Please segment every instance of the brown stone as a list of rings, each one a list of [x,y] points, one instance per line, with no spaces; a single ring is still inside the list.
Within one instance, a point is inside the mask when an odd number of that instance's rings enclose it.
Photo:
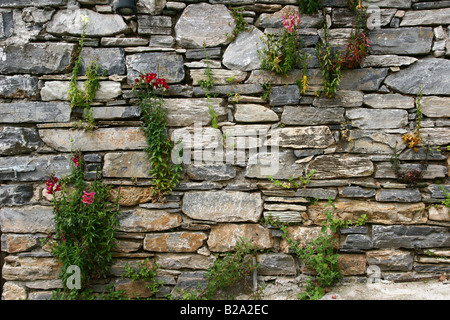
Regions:
[[[111,194],[113,198],[116,198],[119,193],[120,195],[119,202],[118,202],[120,206],[132,206],[148,202],[152,200],[153,188],[149,187],[141,187],[125,186],[119,187],[121,188],[111,190]]]
[[[203,241],[207,239],[207,237],[204,233],[198,232],[175,232],[171,233],[157,233],[147,234],[144,240],[144,244],[143,248],[148,251],[163,252],[194,252],[198,249],[203,245]]]
[[[56,258],[39,257],[41,258],[33,257],[21,257],[14,255],[10,255],[5,258],[5,263],[2,271],[2,275],[5,280],[34,281],[35,280],[51,280],[58,279],[58,275],[60,271],[61,265]]]
[[[177,227],[181,225],[182,219],[180,215],[173,213],[173,214],[163,210],[152,210],[141,208],[135,210],[125,211],[119,216],[119,225],[118,230],[126,232],[139,232],[160,231],[172,229]]]
[[[207,242],[210,250],[216,252],[225,252],[234,250],[239,242],[244,239],[249,241],[261,249],[270,249],[273,245],[273,241],[270,230],[263,227],[257,224],[220,224],[213,227]]]
[[[3,234],[1,238],[2,247],[2,251],[10,253],[14,253],[26,251],[38,244],[38,239],[36,236],[28,234],[23,235],[21,234]]]
[[[306,247],[313,241],[321,234],[321,227],[294,226],[288,226],[286,229],[287,237],[293,240],[297,243],[299,247],[304,248]],[[290,246],[287,241],[286,238],[282,238],[280,244],[280,248],[282,252],[286,253],[290,253]]]
[[[345,276],[360,275],[364,275],[366,272],[366,258],[364,254],[340,254],[338,260],[339,269],[341,274]]]
[[[350,220],[354,222],[364,214],[367,216],[366,223],[386,224],[390,225],[395,224],[417,224],[426,223],[427,219],[424,203],[381,203],[359,200],[342,199],[334,202],[335,208],[333,212],[334,217],[341,219]],[[315,224],[320,224],[326,219],[324,212],[329,208],[323,208],[328,202],[322,201],[317,204],[309,206],[307,212],[308,220]]]

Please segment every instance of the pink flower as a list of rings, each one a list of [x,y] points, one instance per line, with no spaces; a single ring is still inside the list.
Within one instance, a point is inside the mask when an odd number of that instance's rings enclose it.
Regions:
[[[94,199],[95,192],[88,193],[85,191],[83,191],[82,202],[85,204],[92,204],[94,201],[93,197]]]
[[[283,27],[290,33],[292,33],[295,28],[300,22],[300,18],[297,13],[294,15],[292,14],[288,16],[283,16]]]
[[[72,157],[72,161],[74,165],[74,166],[78,168],[80,164],[80,158],[78,154],[76,154]]]

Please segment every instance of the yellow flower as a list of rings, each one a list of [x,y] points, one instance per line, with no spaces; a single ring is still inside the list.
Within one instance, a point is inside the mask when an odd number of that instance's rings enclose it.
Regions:
[[[83,23],[84,25],[85,23],[85,25],[89,23],[89,17],[87,15],[83,15],[81,18],[81,19]]]
[[[305,94],[309,86],[309,83],[307,75],[303,75],[303,77],[301,81],[301,94]]]
[[[358,5],[357,4],[356,9],[363,9],[364,7],[361,2],[361,0],[359,0]]]

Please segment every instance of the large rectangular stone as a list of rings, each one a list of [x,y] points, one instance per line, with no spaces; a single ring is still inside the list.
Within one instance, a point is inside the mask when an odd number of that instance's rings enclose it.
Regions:
[[[3,61],[0,65],[0,74],[44,74],[65,73],[71,62],[72,53],[74,49],[74,44],[49,42],[47,43],[30,43],[23,45],[12,45],[0,47],[0,61]]]
[[[70,87],[70,81],[46,81],[40,92],[41,94],[41,98],[43,101],[62,100],[68,101],[68,94]],[[98,90],[95,92],[94,100],[112,100],[116,98],[122,94],[121,85],[119,82],[109,81],[100,81]],[[79,80],[78,87],[79,89],[84,91],[84,82]]]
[[[378,29],[370,30],[369,37],[371,43],[369,50],[371,54],[389,54],[414,55],[427,54],[430,52],[433,40],[433,32],[432,28],[426,27],[413,27],[409,28]]]
[[[263,205],[260,193],[248,193],[237,191],[208,191],[206,192],[188,192],[184,194],[182,209],[186,215],[193,219],[214,221],[217,222],[240,222],[247,221],[256,222],[260,219],[263,209]]]
[[[62,265],[56,258],[42,257],[31,257],[16,255],[10,255],[5,258],[5,263],[2,270],[2,277],[6,280],[26,281],[45,280],[57,280]]]
[[[404,16],[400,25],[402,27],[406,26],[429,25],[446,25],[450,24],[450,8],[442,8],[444,9],[430,10],[424,10],[410,11],[406,12],[405,16]]]
[[[30,6],[41,7],[48,6],[52,6],[59,7],[67,4],[67,0],[2,0],[0,3],[0,8],[18,8]]]
[[[342,70],[342,79],[339,85],[339,90],[345,90],[372,91],[377,91],[380,87],[388,72],[388,69],[382,68],[366,68],[362,69],[358,69]]]
[[[344,116],[345,110],[344,108],[318,108],[306,106],[286,106],[282,114],[281,118],[281,122],[285,124],[292,125],[317,125],[334,124],[338,124],[344,122],[345,120]]]
[[[51,122],[69,122],[70,120],[71,111],[70,104],[65,102],[34,102],[31,101],[27,102],[0,103],[0,122],[7,123],[28,123]]]
[[[8,157],[0,157],[0,180],[34,181],[44,181],[49,178],[50,173],[54,172],[56,176],[60,177],[61,176],[70,173],[70,160],[68,155],[43,155],[41,156],[30,156]]]
[[[210,106],[219,117],[223,116],[227,114],[227,110],[222,104],[223,100],[219,98],[213,98],[209,99],[205,98],[199,98],[197,99],[166,99],[164,106],[168,110],[167,121],[168,126],[182,127],[191,126],[197,123],[207,127],[211,122]]]
[[[449,229],[445,227],[427,226],[412,226],[400,225],[388,226],[374,225],[372,228],[372,234],[374,246],[376,248],[423,248],[450,247],[450,233]]]
[[[28,184],[22,184],[18,185],[16,184],[14,185],[4,185],[0,186],[0,205],[5,206],[10,206],[21,205],[29,203],[33,196],[33,186]]]
[[[3,207],[0,211],[0,223],[3,233],[50,233],[54,231],[54,224],[53,217],[54,219],[53,207],[49,206],[27,206],[23,207]]]
[[[201,232],[194,232],[180,231],[182,232],[162,233],[152,233],[146,234],[144,239],[143,246],[144,250],[158,252],[195,252],[203,245],[203,241],[207,239],[207,235]]]
[[[30,153],[38,149],[43,143],[40,138],[36,129],[34,128],[12,127],[4,127],[0,129],[0,152],[3,156],[10,155],[14,155],[25,154]]]
[[[80,130],[52,129],[39,129],[39,133],[43,141],[50,147],[58,151],[65,152],[70,152],[71,150],[92,151],[117,150],[143,150],[147,145],[145,138],[139,127],[112,127],[110,128],[101,128],[97,129],[92,132],[87,132]]]
[[[125,178],[150,178],[149,174],[151,167],[150,161],[149,161],[146,153],[138,151],[128,151],[130,152],[107,153],[104,158],[104,163],[102,172],[104,177]]]
[[[373,162],[366,158],[353,156],[343,157],[335,155],[324,155],[317,157],[308,164],[308,173],[312,170],[316,170],[313,179],[328,179],[345,178],[369,176],[373,174],[374,170]]]
[[[137,208],[139,209],[124,211],[118,216],[119,222],[118,230],[126,232],[142,232],[161,231],[179,227],[182,221],[181,215],[169,213],[165,210],[152,210],[141,208]]]
[[[279,128],[272,130],[270,139],[266,144],[271,145],[277,144],[279,147],[288,148],[300,149],[307,148],[326,148],[335,142],[328,126],[311,126],[309,127],[289,127]]]
[[[358,108],[356,109],[347,110],[346,114],[347,118],[351,121],[353,127],[356,127],[362,129],[387,129],[402,128],[408,125],[408,113],[406,110],[394,109],[376,109]]]
[[[13,76],[0,76],[0,97],[11,98],[26,98],[33,97],[37,94],[38,84],[38,78],[33,76],[25,75],[15,75]]]

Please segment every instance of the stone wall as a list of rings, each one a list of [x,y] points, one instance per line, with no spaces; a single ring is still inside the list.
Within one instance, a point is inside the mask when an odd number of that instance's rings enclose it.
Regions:
[[[450,189],[448,177],[450,134],[450,1],[401,0],[395,1],[373,0],[369,4],[377,6],[376,17],[381,27],[370,31],[370,54],[359,69],[344,71],[339,90],[334,98],[317,97],[313,92],[321,87],[321,74],[316,58],[309,65],[310,89],[302,96],[296,82],[301,73],[301,65],[284,78],[262,70],[257,53],[263,33],[279,32],[282,14],[297,7],[297,0],[186,0],[182,1],[138,0],[138,15],[123,17],[115,13],[107,0],[2,0],[0,5],[0,205],[1,250],[4,255],[2,299],[47,299],[53,289],[61,288],[58,263],[41,245],[40,240],[53,231],[52,208],[45,190],[45,181],[52,171],[59,176],[70,172],[70,147],[82,150],[91,172],[100,167],[103,180],[122,192],[118,245],[110,281],[116,289],[131,288],[131,282],[120,278],[125,262],[135,263],[147,257],[160,264],[159,276],[166,283],[159,296],[194,285],[201,280],[216,258],[215,254],[232,251],[241,235],[250,239],[266,252],[258,255],[260,285],[265,281],[267,297],[284,296],[289,289],[294,294],[307,273],[288,247],[279,229],[264,222],[267,217],[293,223],[289,231],[297,240],[306,241],[316,232],[323,220],[324,205],[330,196],[334,201],[336,216],[352,220],[367,214],[365,226],[341,230],[339,236],[341,269],[346,277],[366,279],[367,268],[377,266],[387,280],[411,280],[450,272],[450,217],[446,208],[439,204],[446,198],[440,186]],[[202,131],[223,145],[232,160],[226,162],[185,164],[184,180],[163,204],[150,203],[151,183],[144,152],[145,140],[140,130],[139,109],[131,85],[139,71],[157,72],[168,81],[170,88],[166,95],[169,131],[180,136],[191,136],[195,123],[202,122]],[[77,129],[75,124],[81,117],[79,110],[72,110],[66,98],[74,55],[81,32],[82,15],[89,17],[83,53],[85,71],[89,60],[95,60],[107,71],[93,105],[93,113],[98,127],[92,132]],[[313,53],[324,20],[331,26],[332,42],[339,47],[349,36],[354,17],[343,0],[323,0],[323,12],[311,15],[302,15],[298,32],[307,43],[307,51]],[[255,147],[269,144],[266,136],[248,137],[259,130],[278,137],[280,170],[272,175],[274,179],[286,180],[317,170],[307,187],[287,190],[273,185],[257,160],[265,154],[252,152]],[[426,146],[414,151],[404,143],[401,137],[415,127],[418,86],[422,87],[422,133]],[[399,180],[391,165],[394,149],[398,152],[402,170],[411,170],[426,165],[421,178],[413,187]],[[245,8],[245,18],[254,28],[230,42],[225,34],[233,31],[234,21],[227,6]],[[215,96],[208,101],[198,82],[204,78],[206,54],[213,72]],[[233,146],[247,138],[248,147],[242,159],[237,159]],[[210,142],[203,140],[191,157],[205,156]],[[212,106],[219,118],[219,129],[212,128],[208,104]],[[271,83],[272,91],[268,100],[262,99],[265,85]],[[94,288],[101,291],[106,285],[103,281]]]

